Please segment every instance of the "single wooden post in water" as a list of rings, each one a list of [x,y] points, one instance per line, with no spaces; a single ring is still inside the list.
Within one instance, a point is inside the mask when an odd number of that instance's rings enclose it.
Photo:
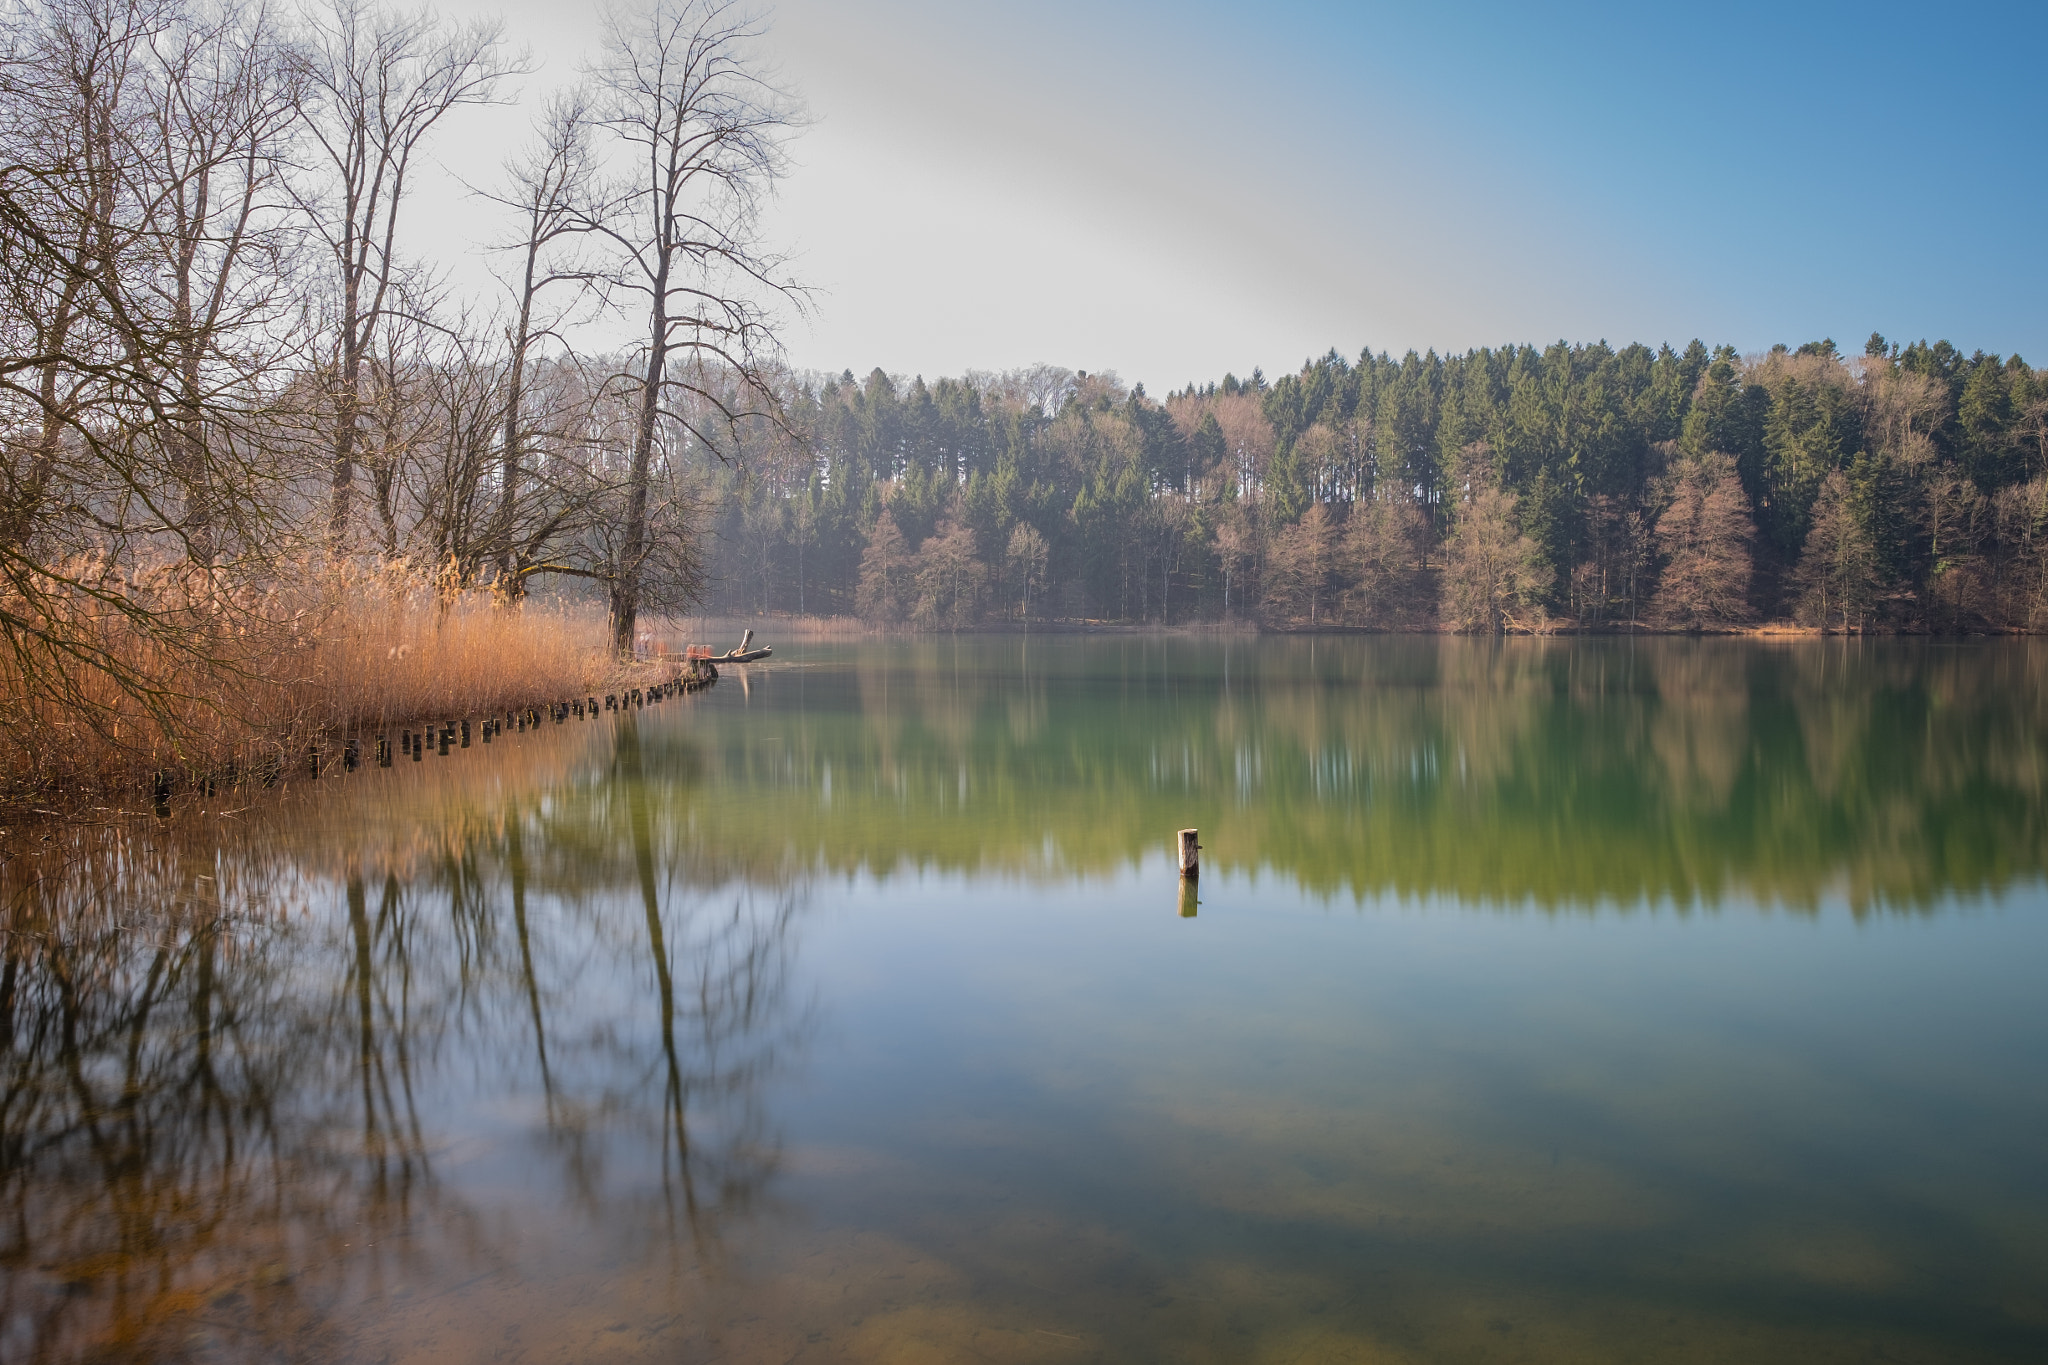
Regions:
[[[1179,830],[1179,863],[1181,876],[1185,879],[1196,879],[1199,874],[1199,854],[1198,830],[1190,828]]]

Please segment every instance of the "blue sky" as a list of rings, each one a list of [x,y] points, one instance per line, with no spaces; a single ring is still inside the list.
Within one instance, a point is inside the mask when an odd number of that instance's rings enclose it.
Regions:
[[[1258,365],[1275,374],[1325,350],[1455,348],[1508,341],[1727,341],[1747,351],[1829,335],[1855,351],[1871,330],[2048,360],[2048,83],[2035,74],[2048,34],[2048,7],[1844,5],[1166,4],[974,4],[959,0],[787,0],[771,9],[768,54],[813,118],[767,226],[819,290],[814,310],[785,328],[791,358],[801,366],[941,373],[1042,362],[1117,371],[1156,390]],[[510,34],[544,58],[528,90],[569,78],[595,24],[533,0],[502,7],[462,0],[450,9],[504,13]],[[501,110],[451,127],[444,157],[484,165],[519,122]],[[443,224],[463,216],[444,190],[428,191],[427,212]],[[447,233],[439,246],[461,276],[462,238]]]

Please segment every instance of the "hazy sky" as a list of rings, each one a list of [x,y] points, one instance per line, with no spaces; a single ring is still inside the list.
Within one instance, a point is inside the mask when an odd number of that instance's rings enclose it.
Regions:
[[[768,8],[768,54],[811,115],[766,228],[818,290],[813,315],[785,327],[790,359],[804,367],[944,374],[1045,361],[1144,381],[1155,392],[1226,371],[1288,371],[1312,354],[1557,340],[1733,343],[1746,351],[1830,335],[1853,351],[1874,328],[1895,339],[1937,338],[2048,363],[2048,81],[2039,74],[2048,6],[1729,3],[1712,6],[1465,4],[976,4],[963,0],[787,0]],[[570,78],[598,33],[594,13],[532,0],[458,0],[446,13],[497,13],[542,66],[522,83],[529,96]],[[480,280],[471,252],[488,220],[448,185],[424,191],[413,227],[462,282]],[[521,110],[465,111],[435,150],[467,178],[485,177],[524,132]]]

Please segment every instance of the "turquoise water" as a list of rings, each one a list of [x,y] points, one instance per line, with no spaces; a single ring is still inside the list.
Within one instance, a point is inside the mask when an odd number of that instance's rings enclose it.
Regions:
[[[2028,1360],[2048,1359],[2048,1042],[2044,663],[2031,643],[998,638],[792,648],[692,699],[142,821],[39,830],[6,861],[0,1173],[0,1359],[15,1360],[1451,1361]],[[1187,904],[1169,850],[1178,827],[1201,827],[1206,868]]]

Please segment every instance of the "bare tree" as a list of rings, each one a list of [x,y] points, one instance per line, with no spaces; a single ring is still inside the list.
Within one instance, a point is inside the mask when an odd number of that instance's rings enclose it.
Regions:
[[[872,621],[888,623],[900,620],[904,613],[904,603],[915,568],[915,558],[889,510],[885,507],[878,516],[862,556],[858,600],[861,614]]]
[[[147,286],[160,294],[167,320],[164,386],[170,396],[169,468],[184,497],[183,531],[194,560],[211,566],[217,557],[221,518],[247,503],[220,497],[221,475],[211,467],[237,448],[219,429],[241,406],[237,396],[259,391],[267,371],[283,368],[295,341],[279,291],[296,228],[282,171],[303,87],[302,68],[268,7],[228,4],[216,11],[183,11],[152,36],[136,123],[138,194],[146,237],[159,264]],[[260,462],[243,462],[230,474],[246,486],[267,478]]]
[[[500,429],[505,374],[485,329],[460,319],[438,349],[437,362],[420,366],[417,382],[432,434],[415,466],[421,547],[461,585],[475,582],[487,556],[499,547],[498,516],[490,483],[500,451],[495,448]]]
[[[782,140],[795,121],[785,97],[766,82],[754,64],[751,47],[760,30],[724,0],[658,0],[646,12],[615,12],[607,19],[603,59],[594,72],[594,124],[610,135],[623,172],[589,224],[616,249],[609,284],[646,307],[647,326],[638,366],[623,378],[639,409],[626,476],[626,500],[609,581],[613,642],[621,653],[630,652],[652,552],[649,499],[651,473],[664,418],[683,438],[722,458],[735,448],[742,419],[780,413],[764,358],[774,350],[773,303],[801,303],[801,293],[757,237],[759,203],[783,171]]]
[[[1387,486],[1355,503],[1346,525],[1341,553],[1345,561],[1345,574],[1354,582],[1349,597],[1354,618],[1364,625],[1388,625],[1406,607],[1404,588],[1410,578],[1424,532],[1421,509],[1399,487]]]
[[[935,534],[920,548],[915,576],[916,598],[913,616],[920,625],[956,629],[972,623],[978,613],[980,594],[986,580],[986,568],[977,556],[972,529],[951,519],[940,522]]]
[[[1154,494],[1148,507],[1146,517],[1155,546],[1161,587],[1161,625],[1171,625],[1171,590],[1174,578],[1181,572],[1184,559],[1191,545],[1198,542],[1199,524],[1194,503],[1182,493],[1172,490]]]
[[[4,80],[6,163],[0,170],[0,209],[4,214],[7,356],[1,369],[10,399],[21,400],[9,445],[0,521],[0,551],[13,561],[38,523],[68,455],[94,464],[106,425],[94,422],[93,409],[137,398],[134,372],[123,364],[121,333],[137,333],[145,321],[130,314],[120,273],[136,233],[123,199],[132,186],[128,133],[141,48],[164,17],[138,4],[81,0],[13,13]]]
[[[1717,452],[1682,461],[1673,480],[1671,501],[1656,522],[1655,539],[1664,566],[1651,610],[1663,623],[1693,630],[1743,621],[1750,615],[1748,593],[1752,569],[1751,544],[1754,534],[1747,497],[1742,488],[1732,457]]]
[[[1325,504],[1317,502],[1293,525],[1283,528],[1274,538],[1268,558],[1265,586],[1268,606],[1297,619],[1305,611],[1311,625],[1319,624],[1325,604],[1342,590],[1339,581],[1341,528],[1333,521]]]
[[[332,258],[335,295],[328,361],[331,390],[331,496],[329,535],[338,546],[349,533],[364,369],[404,274],[397,229],[412,167],[434,126],[454,107],[488,101],[507,68],[500,55],[500,25],[478,21],[445,28],[425,11],[402,16],[355,0],[332,0],[332,10],[310,14],[303,123],[317,152],[322,176],[305,196],[314,224]]]
[[[1020,521],[1013,527],[1007,548],[1006,555],[1011,572],[1021,591],[1021,608],[1023,619],[1029,622],[1031,589],[1035,585],[1043,586],[1049,557],[1049,547],[1043,535],[1027,522]]]
[[[1446,622],[1459,630],[1499,635],[1514,620],[1517,609],[1534,606],[1551,584],[1554,574],[1544,562],[1540,546],[1517,528],[1515,496],[1488,485],[1480,485],[1460,509],[1454,533],[1444,546],[1443,611]]]
[[[522,235],[506,248],[517,254],[518,276],[511,286],[515,313],[506,330],[507,350],[503,403],[497,514],[493,529],[499,579],[516,595],[523,592],[530,561],[517,554],[520,501],[528,480],[529,378],[536,347],[556,337],[565,311],[545,308],[543,297],[564,285],[584,286],[593,274],[563,249],[580,240],[589,229],[585,198],[593,189],[588,133],[589,111],[581,90],[560,94],[543,110],[537,142],[523,157],[507,166],[508,190],[492,199],[517,213]]]
[[[1239,610],[1243,610],[1244,591],[1242,586],[1247,571],[1257,560],[1259,545],[1252,518],[1244,514],[1241,504],[1229,504],[1215,531],[1214,545],[1224,573],[1223,607],[1226,620],[1230,613],[1233,586],[1238,588]]]
[[[109,714],[104,682],[163,719],[193,660],[206,658],[227,602],[211,572],[195,578],[182,572],[192,562],[213,569],[218,521],[252,504],[246,480],[221,480],[216,465],[248,455],[234,415],[252,400],[264,286],[252,282],[254,220],[276,156],[275,71],[254,21],[194,17],[166,0],[49,0],[0,12],[0,273],[0,643],[9,709],[49,703],[97,728]]]
[[[1860,628],[1873,610],[1881,583],[1875,552],[1868,535],[1856,518],[1846,477],[1836,470],[1825,477],[1794,579],[1800,590],[1797,608],[1801,618],[1825,628],[1832,619],[1839,619],[1843,629]]]

